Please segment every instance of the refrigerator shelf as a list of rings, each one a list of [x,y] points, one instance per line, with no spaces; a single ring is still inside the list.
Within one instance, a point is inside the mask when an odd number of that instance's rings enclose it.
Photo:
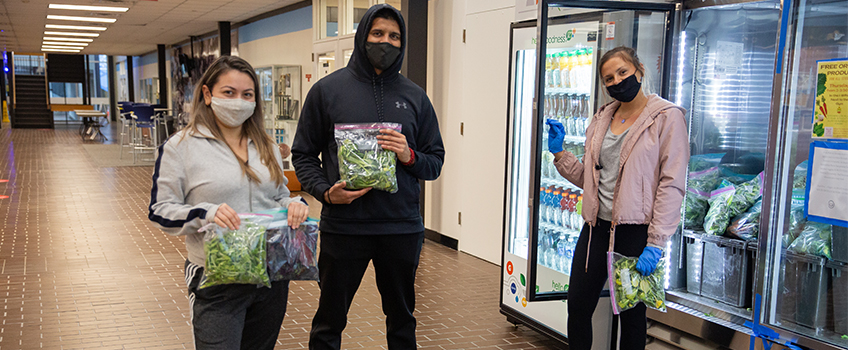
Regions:
[[[582,189],[562,178],[558,179],[553,178],[545,176],[543,176],[541,180],[542,187],[560,187],[564,189],[577,190],[582,190]]]
[[[577,89],[569,88],[545,87],[545,94],[565,94],[574,95],[589,96],[590,92],[586,91],[582,91]]]

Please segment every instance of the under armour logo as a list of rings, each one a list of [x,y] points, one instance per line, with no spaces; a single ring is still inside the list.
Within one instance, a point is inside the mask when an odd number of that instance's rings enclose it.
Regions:
[[[404,108],[402,109],[408,109],[407,104],[406,102],[396,102],[396,108],[399,109],[402,107]]]

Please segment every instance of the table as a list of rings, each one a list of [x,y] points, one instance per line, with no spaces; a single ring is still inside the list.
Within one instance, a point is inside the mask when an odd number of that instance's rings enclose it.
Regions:
[[[74,113],[81,117],[83,122],[82,126],[82,130],[79,131],[84,141],[88,136],[90,141],[98,137],[102,138],[104,140],[109,140],[102,133],[100,129],[101,125],[100,118],[108,118],[105,112],[94,110],[74,110]]]

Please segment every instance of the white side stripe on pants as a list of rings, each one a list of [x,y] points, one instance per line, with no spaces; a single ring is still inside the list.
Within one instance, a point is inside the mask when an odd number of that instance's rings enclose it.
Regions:
[[[187,288],[190,288],[190,283],[194,278],[197,272],[202,266],[189,262],[185,270],[185,279]],[[194,337],[194,327],[193,316],[194,318],[193,308],[195,301],[195,293],[190,291],[189,296],[189,303],[190,319],[190,323],[192,327],[192,343],[196,344]]]

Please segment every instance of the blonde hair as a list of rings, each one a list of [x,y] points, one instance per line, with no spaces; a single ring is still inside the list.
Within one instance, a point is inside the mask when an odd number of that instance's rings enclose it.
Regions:
[[[255,95],[260,91],[257,77],[253,68],[248,62],[238,56],[222,56],[212,63],[195,86],[190,120],[186,128],[191,132],[197,133],[199,124],[209,129],[213,137],[224,142],[223,136],[216,122],[216,118],[211,107],[205,103],[202,87],[206,86],[211,92],[221,76],[233,70],[247,74],[253,80]],[[242,136],[253,140],[258,150],[261,161],[269,170],[271,178],[277,186],[284,184],[284,177],[283,172],[273,152],[279,152],[273,140],[264,130],[264,116],[261,103],[257,102],[253,115],[242,124]],[[243,173],[250,180],[257,183],[261,181],[248,164],[238,161]],[[233,155],[237,157],[235,151],[230,147]]]

